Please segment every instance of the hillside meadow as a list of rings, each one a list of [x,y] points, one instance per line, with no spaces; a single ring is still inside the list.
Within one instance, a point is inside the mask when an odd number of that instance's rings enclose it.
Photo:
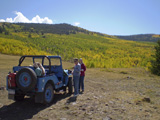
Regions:
[[[8,72],[12,70],[12,67],[18,65],[18,61],[20,56],[0,54],[0,116],[0,120],[54,120],[115,120],[160,120],[160,81],[160,77],[154,75],[147,71],[143,68],[108,68],[107,70],[104,68],[87,68],[85,79],[85,90],[84,94],[80,94],[76,99],[72,95],[66,94],[62,91],[58,93],[56,92],[52,103],[48,105],[35,104],[33,96],[32,98],[26,97],[23,102],[17,102],[8,99],[8,92],[5,88],[6,84],[6,77]],[[73,67],[73,63],[63,61],[63,67],[64,69]]]
[[[154,55],[154,47],[155,43],[140,42],[121,40],[115,37],[100,34],[91,32],[78,32],[76,31],[73,35],[73,31],[69,34],[60,34],[46,33],[42,31],[37,31],[37,29],[33,28],[28,29],[24,31],[24,26],[20,25],[5,23],[0,23],[0,26],[5,30],[0,33],[0,53],[6,54],[19,55],[58,55],[62,56],[63,60],[67,61],[71,61],[75,58],[83,58],[84,62],[88,68],[119,68],[142,67],[150,67],[151,63],[149,62],[153,59],[152,55]]]

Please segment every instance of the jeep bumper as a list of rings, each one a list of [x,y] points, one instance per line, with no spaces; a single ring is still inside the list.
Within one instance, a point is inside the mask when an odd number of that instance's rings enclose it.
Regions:
[[[14,100],[15,96],[15,90],[12,89],[8,89],[8,99]]]

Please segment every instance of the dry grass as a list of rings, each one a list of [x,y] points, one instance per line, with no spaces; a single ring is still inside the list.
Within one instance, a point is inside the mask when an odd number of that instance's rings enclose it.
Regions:
[[[134,68],[126,69],[128,68],[106,69],[95,69],[87,69],[85,80],[85,93],[80,95],[76,98],[68,95],[63,95],[63,92],[56,94],[54,101],[51,105],[44,106],[39,104],[35,104],[33,99],[26,98],[25,101],[18,103],[7,99],[7,90],[0,90],[0,119],[33,119],[38,120],[36,119],[45,120],[89,120],[87,119],[100,120],[104,119],[108,120],[111,119],[115,120],[119,119],[120,120],[156,120],[160,119],[160,80],[159,82],[160,77],[152,75],[149,72],[142,68]],[[12,66],[17,65],[19,57],[16,56],[0,55],[0,86],[5,86],[5,78],[8,71],[12,69]],[[64,62],[64,68],[69,68],[74,64],[70,63]],[[150,101],[145,101],[146,97],[150,99]]]

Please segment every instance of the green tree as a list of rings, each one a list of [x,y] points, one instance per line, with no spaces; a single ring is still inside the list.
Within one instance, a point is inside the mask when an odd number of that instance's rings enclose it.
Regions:
[[[9,35],[9,31],[6,30],[5,33],[5,35]]]
[[[28,36],[28,38],[32,38],[31,32]]]
[[[3,29],[0,25],[0,33],[3,33]]]
[[[45,32],[41,31],[41,35],[44,35],[44,33]]]
[[[159,41],[158,39],[157,44],[155,47],[155,55],[154,56],[155,60],[153,61],[151,61],[152,67],[151,66],[151,71],[152,73],[160,76],[160,39]]]

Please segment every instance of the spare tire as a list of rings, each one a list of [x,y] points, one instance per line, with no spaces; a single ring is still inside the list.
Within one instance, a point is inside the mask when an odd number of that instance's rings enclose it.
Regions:
[[[23,68],[17,73],[16,77],[16,81],[18,88],[25,92],[33,90],[33,87],[34,89],[37,83],[37,76],[35,72],[30,68]]]

